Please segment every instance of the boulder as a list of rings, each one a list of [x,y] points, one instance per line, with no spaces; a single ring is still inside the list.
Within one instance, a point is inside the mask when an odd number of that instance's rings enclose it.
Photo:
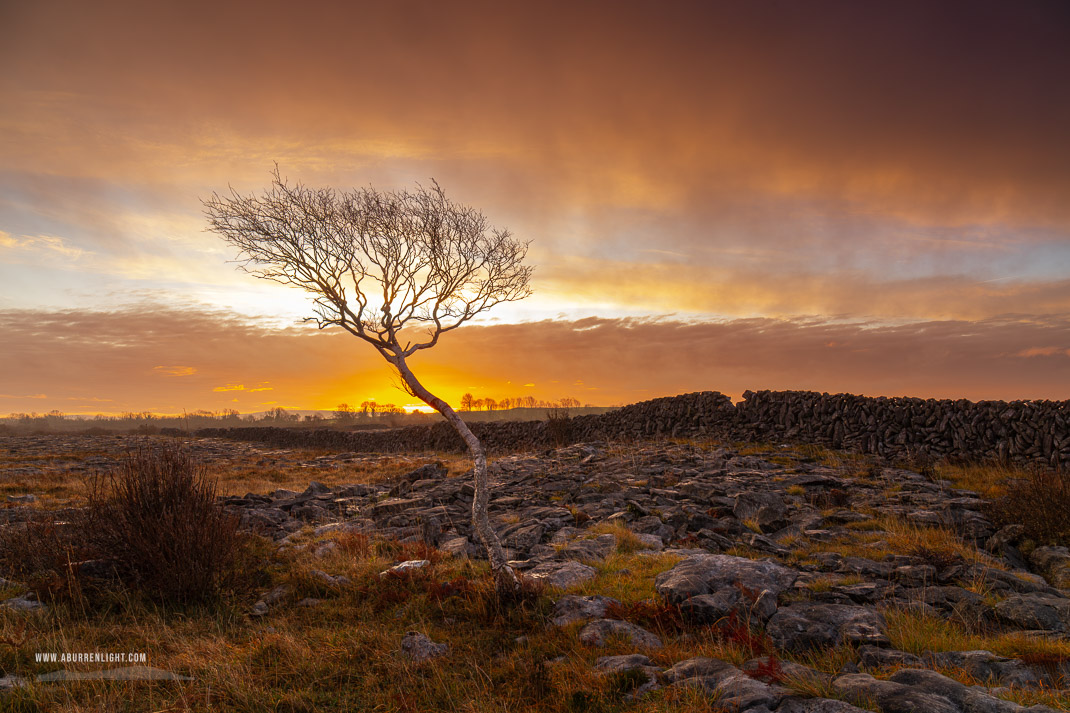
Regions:
[[[837,646],[845,643],[858,646],[865,645],[886,646],[890,643],[886,635],[886,623],[883,615],[874,609],[860,606],[833,604],[811,604],[803,603],[780,608],[768,622],[767,632],[777,646],[789,651],[798,652]]]

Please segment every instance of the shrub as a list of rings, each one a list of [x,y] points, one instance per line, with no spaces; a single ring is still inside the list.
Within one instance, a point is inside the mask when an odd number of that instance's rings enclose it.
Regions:
[[[550,443],[555,446],[560,447],[564,446],[571,442],[571,419],[567,408],[552,408],[547,410],[546,430]]]
[[[685,626],[679,606],[660,598],[643,600],[627,604],[610,603],[607,607],[605,617],[612,619],[621,619],[658,632],[664,634],[676,634],[684,630]]]
[[[241,541],[237,517],[222,510],[216,500],[216,487],[204,466],[195,462],[189,453],[175,445],[157,448],[141,448],[125,457],[115,470],[97,476],[92,480],[86,517],[88,536],[100,552],[113,562],[122,578],[154,600],[175,603],[202,602],[214,598],[235,574],[236,561]]]
[[[1061,545],[1070,545],[1070,472],[1035,469],[1026,473],[1024,477],[1007,480],[1005,494],[994,502],[991,515],[1001,524],[1020,524],[1024,526],[1024,536],[1038,544]]]

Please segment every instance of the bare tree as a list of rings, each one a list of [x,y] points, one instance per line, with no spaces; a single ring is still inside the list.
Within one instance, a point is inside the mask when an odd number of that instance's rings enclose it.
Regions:
[[[204,202],[210,228],[238,250],[245,270],[256,276],[312,292],[315,316],[308,318],[321,328],[338,327],[372,345],[397,371],[407,391],[443,415],[466,442],[474,461],[473,529],[486,548],[491,567],[502,580],[516,581],[486,512],[489,499],[485,452],[480,442],[448,403],[431,393],[412,373],[407,360],[419,351],[436,345],[441,335],[455,329],[495,305],[528,297],[531,268],[523,264],[528,244],[514,239],[508,231],[491,227],[481,212],[449,201],[437,183],[411,191],[380,192],[371,187],[342,192],[328,188],[314,189],[282,180],[276,166],[271,187],[260,195],[242,196],[232,189],[227,197],[215,193]]]

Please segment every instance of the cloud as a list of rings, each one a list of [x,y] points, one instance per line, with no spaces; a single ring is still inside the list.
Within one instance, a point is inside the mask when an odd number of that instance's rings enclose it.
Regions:
[[[813,318],[775,319],[763,318],[692,322],[664,319],[589,319],[466,327],[443,337],[439,345],[412,358],[409,366],[431,390],[454,402],[467,390],[479,398],[530,395],[548,400],[571,396],[608,405],[706,389],[737,396],[747,389],[789,389],[971,399],[1070,398],[1065,361],[1058,352],[1031,357],[1029,370],[1022,368],[1023,352],[1070,342],[1070,315],[1016,315],[979,320],[930,320],[901,323]],[[396,403],[405,398],[393,387],[390,369],[374,351],[348,335],[301,328],[269,330],[229,315],[143,307],[126,311],[80,312],[0,311],[0,326],[9,348],[0,353],[0,394],[49,394],[48,399],[5,399],[11,411],[59,408],[69,397],[109,399],[115,411],[221,409],[259,410],[260,403],[247,384],[271,384],[275,401],[299,408],[323,408],[370,399]],[[198,364],[196,371],[181,378],[155,379],[163,356],[179,364]],[[56,339],[63,332],[107,335],[108,339]],[[214,391],[220,384],[247,385],[245,390]]]
[[[197,373],[197,368],[190,366],[179,366],[154,366],[153,370],[161,375],[182,377],[189,376]]]
[[[64,239],[56,236],[42,235],[29,236],[25,235],[14,236],[4,231],[0,231],[0,250],[7,250],[17,253],[43,253],[52,257],[57,255],[76,260],[87,254],[84,250],[66,243]]]
[[[256,392],[273,390],[273,387],[260,384],[255,387],[247,388],[242,384],[226,384],[228,385],[213,388],[213,392],[241,391]]]
[[[1070,348],[1064,348],[1049,346],[1047,347],[1032,347],[1018,352],[1016,356],[1027,358],[1042,356],[1049,356],[1064,355],[1070,357]]]
[[[832,275],[811,271],[784,271],[754,267],[715,271],[703,265],[656,262],[631,262],[562,257],[540,274],[544,295],[577,306],[584,305],[622,307],[650,311],[716,314],[724,316],[763,316],[790,317],[815,314],[909,320],[944,319],[986,319],[1009,313],[1070,313],[1070,279],[979,281],[963,274],[904,279],[873,275],[861,270],[841,270]]]

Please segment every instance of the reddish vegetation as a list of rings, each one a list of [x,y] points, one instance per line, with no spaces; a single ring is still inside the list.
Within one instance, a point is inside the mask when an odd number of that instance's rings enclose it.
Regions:
[[[644,600],[628,604],[610,603],[605,612],[606,618],[625,620],[645,628],[656,630],[662,633],[678,633],[685,628],[683,620],[679,606],[662,599]]]

